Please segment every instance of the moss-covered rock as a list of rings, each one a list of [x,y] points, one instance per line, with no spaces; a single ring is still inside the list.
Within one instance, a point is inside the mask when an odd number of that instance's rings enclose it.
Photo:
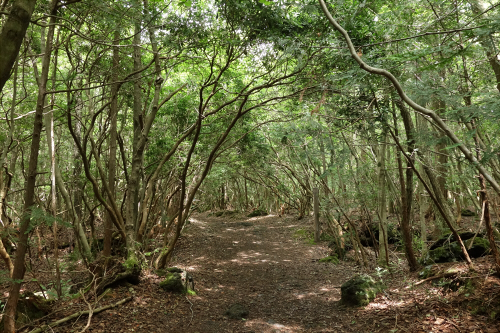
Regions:
[[[371,277],[365,274],[359,274],[354,277],[345,283],[341,287],[341,300],[344,304],[348,305],[357,306],[365,306],[376,297],[377,293],[381,292],[384,288],[382,284],[377,282]]]
[[[191,295],[195,294],[194,289],[194,281],[191,275],[186,271],[176,267],[171,267],[164,270],[158,270],[157,273],[160,276],[165,276],[165,279],[160,283],[160,287],[165,290],[170,292],[177,293],[187,294]]]
[[[16,318],[16,326],[21,326],[28,323],[45,316],[50,312],[53,300],[46,300],[45,298],[37,296],[29,292],[22,295],[19,300],[17,307]]]
[[[490,250],[490,245],[488,240],[484,238],[480,237],[475,237],[472,246],[468,251],[469,256],[473,258],[478,258],[486,255],[489,254]],[[465,243],[467,248],[468,248],[470,244],[470,239],[469,241]]]
[[[187,290],[186,289],[182,280],[182,277],[180,273],[167,273],[164,280],[160,283],[160,287],[166,291],[176,293],[183,293]]]
[[[268,215],[267,211],[264,209],[259,208],[253,211],[249,214],[246,216],[249,217],[266,216]]]
[[[461,215],[464,216],[476,216],[476,213],[468,209],[462,209],[461,211]]]
[[[339,262],[339,260],[337,256],[336,255],[332,255],[321,259],[319,259],[319,262],[331,263],[338,264]]]
[[[427,265],[434,263],[443,263],[448,262],[461,261],[465,259],[459,244],[455,241],[451,242],[444,242],[441,246],[437,247],[433,246],[420,261],[422,264]],[[475,237],[471,248],[467,250],[470,257],[476,258],[489,254],[490,249],[488,240],[481,237]],[[467,240],[464,241],[464,245],[468,248],[472,240],[468,233],[464,236]],[[455,239],[452,237],[448,237],[448,239]]]
[[[244,306],[238,303],[231,305],[228,310],[227,309],[225,313],[223,313],[231,319],[242,319],[248,317],[249,313],[248,309]]]
[[[458,241],[452,233],[447,233],[441,237],[435,242],[431,245],[429,249],[433,250],[446,244],[447,244]],[[474,237],[475,233],[469,232],[463,232],[459,234],[460,238],[465,242],[465,241]],[[482,237],[481,233],[477,236]]]

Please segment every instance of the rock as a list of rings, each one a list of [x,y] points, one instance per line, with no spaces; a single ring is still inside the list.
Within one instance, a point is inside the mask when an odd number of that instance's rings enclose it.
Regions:
[[[476,237],[473,242],[472,246],[468,251],[469,256],[473,258],[478,258],[486,255],[490,253],[490,245],[488,240],[484,238],[480,237]],[[466,247],[468,248],[470,244],[470,240],[465,242]]]
[[[379,235],[379,230],[380,226],[378,223],[374,223],[367,226],[363,225],[361,229],[360,238],[361,244],[366,247],[374,247],[374,239],[378,245]],[[395,244],[401,242],[401,236],[400,232],[397,227],[397,225],[392,223],[387,223],[387,235],[389,244]],[[370,228],[370,230],[367,229]]]
[[[168,273],[165,278],[160,284],[160,287],[166,291],[172,292],[175,293],[183,293],[185,292],[185,288],[183,282],[182,283],[182,278],[180,273]]]
[[[158,270],[156,273],[161,277],[164,273],[165,279],[160,283],[160,287],[166,291],[176,293],[189,293],[189,291],[194,291],[194,281],[191,275],[189,275],[186,271],[176,267],[172,267],[164,270]]]
[[[461,215],[464,216],[476,216],[476,213],[468,209],[462,209],[461,211]]]
[[[266,216],[268,215],[267,211],[264,209],[259,208],[253,211],[249,214],[246,216],[249,217]]]
[[[422,264],[426,265],[434,263],[441,263],[459,261],[465,260],[459,244],[455,241],[448,243],[443,243],[441,247],[436,247],[433,245],[426,255],[420,260]],[[471,248],[467,250],[468,253],[471,258],[479,258],[490,253],[489,241],[481,237],[475,237]],[[468,248],[472,237],[467,238],[468,235],[465,235],[464,245]],[[435,243],[435,244],[441,241],[441,239]]]
[[[183,270],[177,267],[169,267],[171,268],[167,268],[166,271],[172,273],[182,273],[183,271]]]
[[[383,289],[383,284],[375,282],[373,278],[365,274],[359,274],[354,277],[345,283],[341,287],[341,300],[344,304],[348,305],[359,306],[365,306],[376,297],[377,293],[381,292]]]
[[[16,326],[26,324],[45,316],[50,312],[53,301],[51,300],[45,300],[45,298],[37,296],[32,293],[27,292],[20,298],[17,306],[16,321]]]
[[[434,243],[433,243],[429,249],[432,250],[442,246],[447,243],[456,242],[457,240],[452,233],[448,233],[440,238]],[[470,239],[474,237],[475,233],[469,232],[464,232],[459,234],[460,238],[464,241]],[[482,234],[478,234],[479,237],[482,237]]]
[[[248,317],[249,313],[248,309],[244,306],[238,303],[234,303],[236,304],[231,305],[228,310],[223,314],[227,316],[231,319],[236,319],[240,320],[244,318]]]

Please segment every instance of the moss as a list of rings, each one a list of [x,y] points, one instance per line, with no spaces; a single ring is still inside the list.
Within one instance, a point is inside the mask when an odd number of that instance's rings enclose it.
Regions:
[[[186,293],[187,295],[192,296],[196,296],[196,292],[194,290],[188,289],[187,288]]]
[[[489,253],[490,251],[490,245],[488,240],[484,238],[480,237],[476,237],[473,242],[472,246],[468,251],[469,255],[473,258],[477,258],[485,255]],[[470,240],[465,243],[468,248],[470,244]]]
[[[427,265],[429,266],[425,266],[424,269],[419,272],[419,277],[423,279],[425,279],[435,275],[437,271],[434,265]]]
[[[260,208],[255,210],[254,211],[247,215],[247,217],[252,217],[263,216],[267,216],[268,214],[266,210]]]
[[[339,260],[337,256],[327,256],[327,257],[320,259],[319,262],[323,262],[330,263],[338,264],[339,262]]]
[[[139,262],[135,256],[129,256],[129,257],[123,264],[124,268],[128,271],[129,270],[134,270],[138,268],[136,267],[140,267],[140,266]]]
[[[160,283],[160,287],[165,290],[170,292],[179,293],[184,293],[186,290],[182,282],[181,274],[179,273],[168,273],[166,276],[165,280],[164,280]]]
[[[341,287],[341,299],[344,304],[358,306],[365,306],[376,297],[377,293],[381,292],[385,287],[380,283],[375,282],[373,278],[365,274],[359,274],[354,277],[345,283]]]

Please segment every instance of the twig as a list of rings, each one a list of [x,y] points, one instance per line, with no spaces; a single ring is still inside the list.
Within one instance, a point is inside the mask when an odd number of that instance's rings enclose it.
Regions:
[[[66,322],[70,320],[89,313],[91,312],[87,310],[88,311],[81,311],[54,322],[48,325],[45,325],[41,327],[31,331],[28,333],[40,333],[46,330],[46,329],[54,327]],[[96,314],[111,308],[113,308],[120,305],[132,300],[133,296],[128,296],[130,297],[125,298],[114,304],[112,304],[93,310],[93,314]]]
[[[191,302],[188,298],[189,297],[185,296],[189,303],[190,303],[191,319],[188,325],[189,326],[190,326],[193,319],[194,313],[192,309],[193,304]]]
[[[79,333],[83,333],[87,330],[91,323],[91,319],[94,311],[91,305],[87,300],[85,297],[83,292],[81,288],[79,291],[84,301],[87,305],[89,309],[88,312],[89,312],[87,324]]]

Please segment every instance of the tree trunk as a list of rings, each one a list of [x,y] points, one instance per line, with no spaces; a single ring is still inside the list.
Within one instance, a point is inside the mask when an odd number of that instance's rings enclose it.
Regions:
[[[2,91],[5,84],[10,77],[12,68],[19,53],[20,48],[25,36],[28,27],[37,1],[35,0],[15,0],[12,4],[11,10],[4,24],[0,33],[0,45],[2,46],[0,49],[0,92]]]
[[[411,271],[415,271],[418,267],[415,255],[413,249],[412,238],[410,224],[412,214],[413,190],[413,172],[408,161],[406,163],[406,173],[405,171],[406,181],[403,177],[403,169],[400,155],[398,152],[397,156],[401,187],[401,193],[402,203],[401,216],[402,214],[401,224],[403,239],[405,246],[405,251],[409,265]],[[414,162],[414,157],[413,153],[415,147],[413,122],[409,113],[405,106],[400,102],[396,102],[399,108],[403,121],[405,129],[407,142],[407,151]],[[395,131],[397,129],[396,118],[395,120]]]
[[[116,200],[115,180],[116,176],[117,133],[118,96],[118,84],[114,83],[111,88],[110,120],[109,149],[108,172],[108,184],[112,197],[108,198],[108,200]],[[113,226],[112,217],[110,213],[106,212],[104,223],[104,233],[103,256],[107,257],[111,257],[111,249]],[[120,33],[117,29],[114,33],[113,62],[112,67],[111,82],[118,82],[118,73],[120,62],[120,58],[118,45],[119,43]],[[127,167],[125,164],[124,169]]]
[[[388,250],[387,227],[387,214],[386,191],[387,186],[386,185],[386,147],[387,132],[385,130],[382,136],[382,141],[379,150],[379,158],[378,162],[379,170],[378,183],[379,191],[378,204],[379,226],[379,264],[385,267],[389,266]]]
[[[42,62],[42,71],[38,93],[32,136],[31,148],[25,190],[23,213],[19,233],[19,238],[15,258],[11,285],[3,319],[4,321],[4,333],[15,333],[15,320],[17,304],[19,299],[21,284],[24,278],[25,270],[25,257],[28,245],[28,229],[30,225],[31,217],[31,211],[34,201],[38,159],[43,121],[43,111],[45,104],[46,92],[53,41],[56,17],[57,12],[56,7],[58,0],[51,1],[51,8],[48,35],[47,33],[46,49]],[[1,38],[0,39],[0,44],[4,45]]]

